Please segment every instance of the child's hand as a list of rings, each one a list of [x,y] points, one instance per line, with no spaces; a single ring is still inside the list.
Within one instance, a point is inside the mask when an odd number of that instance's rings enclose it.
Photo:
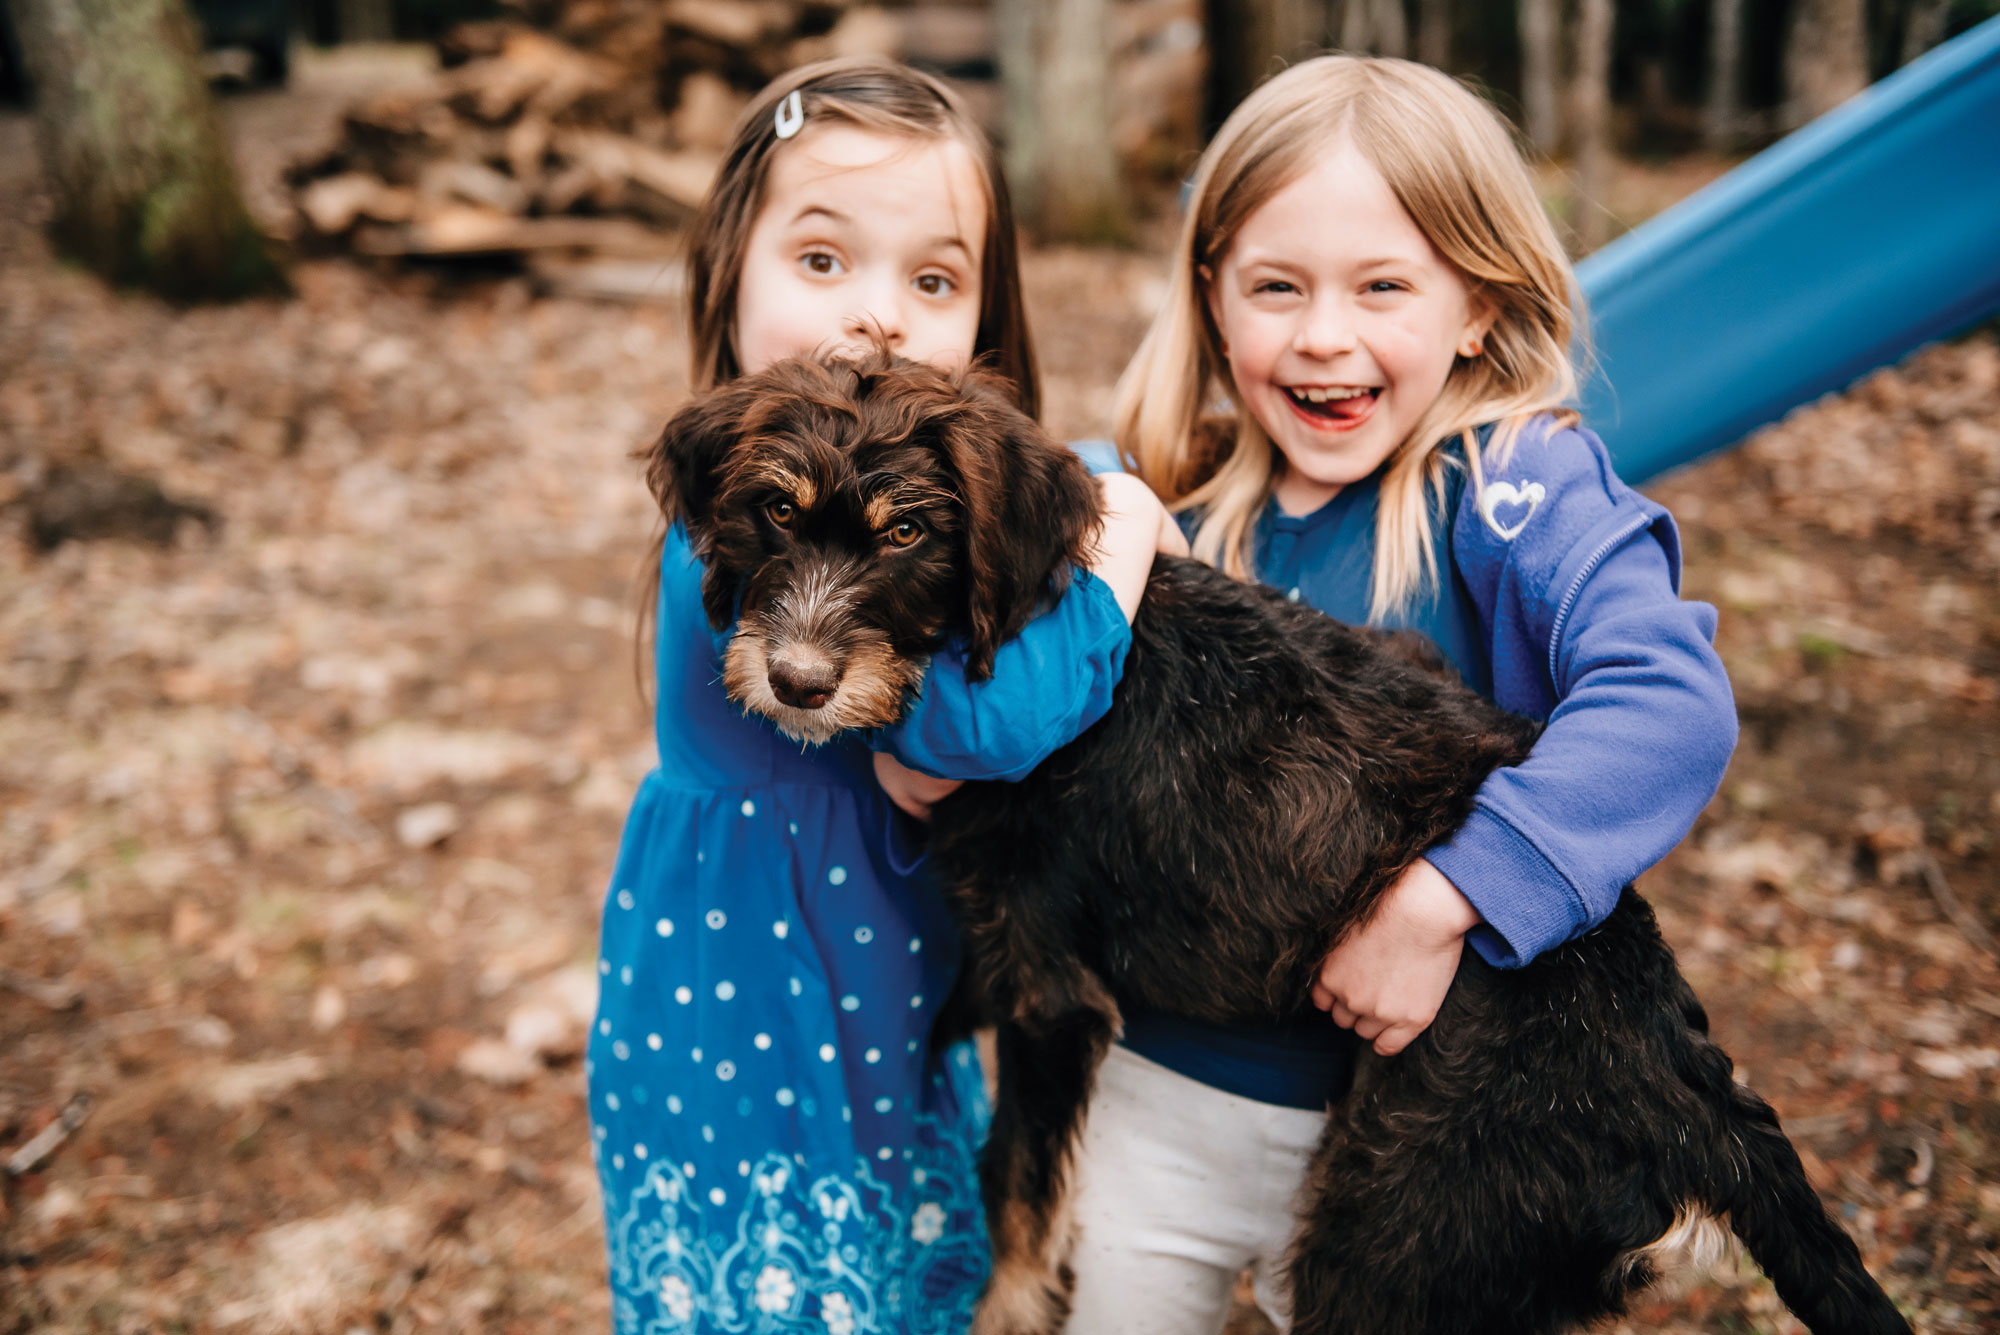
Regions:
[[[1453,883],[1424,859],[1418,859],[1387,889],[1380,908],[1367,924],[1343,941],[1323,962],[1312,993],[1314,1003],[1387,1057],[1401,1051],[1432,1023],[1456,973],[1465,934],[1482,919]]]
[[[935,778],[904,766],[890,754],[878,751],[874,753],[874,769],[879,784],[895,805],[917,820],[928,822],[934,804],[960,787],[963,781]]]
[[[1097,477],[1103,496],[1104,522],[1091,570],[1109,585],[1129,622],[1135,615],[1156,553],[1185,556],[1190,552],[1186,539],[1162,503],[1144,483],[1131,474],[1111,473]]]

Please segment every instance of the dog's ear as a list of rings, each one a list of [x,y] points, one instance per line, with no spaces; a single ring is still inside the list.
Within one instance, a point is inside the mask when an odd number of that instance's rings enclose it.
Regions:
[[[1072,567],[1089,562],[1101,522],[1099,489],[1074,451],[1051,439],[1000,392],[975,377],[968,379],[962,405],[943,425],[940,440],[965,504],[967,668],[974,681],[990,677],[995,651],[1066,587]]]
[[[684,522],[696,553],[705,555],[722,462],[741,434],[749,399],[736,384],[715,389],[692,400],[671,418],[652,447],[644,452],[646,482],[670,527],[677,520]]]

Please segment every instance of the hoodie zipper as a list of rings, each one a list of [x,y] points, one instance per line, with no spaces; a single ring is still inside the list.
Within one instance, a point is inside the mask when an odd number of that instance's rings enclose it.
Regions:
[[[1548,658],[1551,683],[1557,682],[1557,665],[1559,645],[1567,619],[1587,579],[1609,554],[1640,530],[1652,524],[1652,517],[1642,513],[1605,540],[1589,557],[1575,575],[1559,604],[1553,623],[1548,649]]]

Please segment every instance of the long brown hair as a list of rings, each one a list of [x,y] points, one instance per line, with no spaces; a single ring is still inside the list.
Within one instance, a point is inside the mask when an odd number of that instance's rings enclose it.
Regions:
[[[742,112],[717,179],[698,214],[689,239],[689,314],[693,388],[700,393],[741,375],[735,344],[735,308],[743,257],[760,208],[771,161],[782,144],[775,127],[775,110],[791,93],[799,93],[805,124],[834,119],[887,135],[957,141],[970,151],[981,172],[988,208],[974,357],[1014,385],[1017,404],[1031,416],[1039,417],[1040,383],[1022,298],[1016,229],[1005,179],[993,147],[954,92],[935,78],[897,63],[877,58],[838,58],[802,66],[774,80]]]
[[[1005,178],[994,146],[953,91],[937,79],[896,62],[874,57],[842,57],[800,66],[775,79],[747,105],[737,121],[725,159],[687,237],[688,303],[692,390],[701,394],[742,375],[735,339],[736,306],[744,255],[762,205],[771,162],[788,140],[778,137],[775,112],[786,98],[797,92],[805,122],[836,120],[891,136],[958,141],[969,151],[980,171],[988,208],[980,274],[980,307],[972,354],[982,368],[1011,384],[1016,404],[1031,417],[1039,417],[1041,385],[1023,302],[1017,229]],[[653,542],[644,575],[635,665],[644,694],[652,675],[646,660],[653,631],[666,533],[663,527]]]
[[[1432,510],[1444,491],[1447,441],[1462,438],[1475,491],[1485,462],[1504,461],[1525,422],[1539,412],[1575,417],[1562,406],[1577,386],[1570,347],[1582,310],[1572,273],[1505,121],[1471,90],[1430,67],[1395,59],[1325,55],[1294,66],[1265,83],[1232,113],[1202,157],[1175,250],[1166,300],[1116,390],[1115,440],[1136,471],[1174,510],[1200,510],[1194,554],[1239,578],[1249,578],[1256,518],[1271,491],[1278,451],[1240,402],[1229,422],[1203,418],[1220,394],[1235,397],[1201,272],[1218,269],[1248,217],[1309,170],[1314,160],[1344,136],[1376,167],[1419,230],[1497,315],[1480,356],[1456,358],[1441,393],[1389,459],[1379,492],[1371,619],[1384,620],[1438,579],[1431,536]],[[1482,460],[1474,428],[1498,422]]]

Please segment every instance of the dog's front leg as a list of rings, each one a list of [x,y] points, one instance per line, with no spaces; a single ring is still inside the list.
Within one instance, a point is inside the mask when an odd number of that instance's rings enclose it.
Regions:
[[[1068,1171],[1098,1069],[1116,1033],[1116,1011],[1107,995],[1100,1005],[1084,1004],[1051,1016],[1004,1020],[998,1028],[998,1094],[993,1125],[980,1169],[994,1256],[992,1276],[974,1322],[972,1335],[1056,1335],[1068,1315],[1073,1280],[1068,1263],[1072,1240],[1067,1199]]]

